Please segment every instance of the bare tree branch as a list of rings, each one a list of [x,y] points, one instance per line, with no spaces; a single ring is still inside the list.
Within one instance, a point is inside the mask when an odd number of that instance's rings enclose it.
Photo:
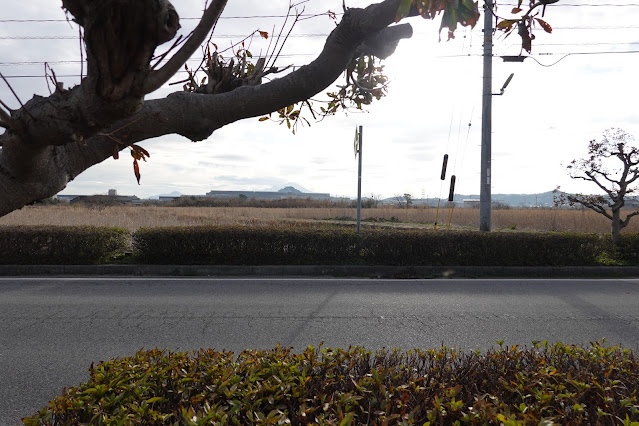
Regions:
[[[12,93],[21,106],[30,117],[35,120],[35,118],[31,114],[28,109],[26,109],[24,105],[16,93],[13,88],[1,72],[0,71],[0,76]],[[3,105],[4,107],[4,102]]]
[[[626,216],[625,220],[622,221],[621,226],[623,228],[627,226],[628,226],[629,223],[631,218],[635,216],[639,215],[639,211],[636,211],[631,213]]]
[[[156,71],[152,71],[146,80],[142,88],[144,94],[150,93],[158,89],[172,77],[197,50],[205,40],[211,30],[215,25],[225,6],[228,0],[214,0],[205,12],[202,18],[190,37],[182,46],[167,62],[163,67]]]
[[[599,180],[594,176],[592,172],[586,170],[585,174],[591,178],[589,180],[596,184],[600,188],[610,196],[612,193],[606,186],[599,182]]]

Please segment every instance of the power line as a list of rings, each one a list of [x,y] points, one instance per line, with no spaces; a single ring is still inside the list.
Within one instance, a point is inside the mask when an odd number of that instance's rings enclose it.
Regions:
[[[20,35],[15,36],[13,35],[0,35],[0,40],[49,40],[72,39],[76,39],[79,37],[76,35],[28,35],[24,36]],[[317,34],[291,34],[287,36],[291,38],[314,37],[328,37],[328,34],[315,33]],[[246,35],[233,34],[214,34],[213,39],[220,38],[240,39],[241,38],[246,37]]]
[[[592,4],[586,3],[570,4],[556,3],[549,6],[550,8],[563,7],[639,7],[639,3],[628,3],[624,4],[606,3],[598,3]],[[0,23],[38,23],[59,22],[67,23],[73,21],[66,19],[27,19],[17,18],[15,19],[0,19]],[[286,15],[249,15],[245,16],[221,16],[219,20],[232,20],[255,19],[263,19],[286,18]],[[308,13],[300,15],[300,17],[309,18],[321,16],[325,16],[328,12],[323,12],[319,13]],[[183,17],[179,20],[200,20],[200,17]],[[518,6],[514,3],[506,3],[499,5],[503,7]],[[336,15],[343,15],[343,12],[335,12]]]
[[[65,23],[73,21],[65,19],[0,19],[0,23],[25,23],[63,22]],[[221,16],[219,20],[229,20],[252,19],[263,19],[286,18],[288,15],[249,15],[245,16]],[[328,12],[322,12],[318,13],[307,13],[299,15],[302,18],[310,18],[322,16],[326,16]],[[180,20],[200,20],[202,17],[181,17]],[[335,15],[343,15],[343,12],[335,12]]]
[[[561,7],[639,7],[639,4],[630,3],[626,4],[601,3],[593,4],[588,4],[584,3],[580,4],[569,4],[555,3],[547,6],[550,8]],[[514,7],[519,6],[516,4],[500,4],[499,6],[505,7],[506,6],[510,7],[510,6]]]
[[[531,58],[541,65],[544,66],[551,66],[568,56],[591,55],[623,54],[634,54],[639,53],[639,50],[631,50],[629,51],[608,51],[586,52],[561,52],[535,53],[537,54],[526,56]],[[550,65],[541,64],[534,56],[554,56],[556,55],[564,55],[560,60]],[[458,54],[456,55],[446,55],[434,56],[433,59],[463,58],[468,57],[477,57],[484,56],[481,54]],[[8,79],[29,78],[44,78],[44,75],[5,75],[4,77]],[[80,74],[68,74],[66,75],[55,75],[59,78],[79,78]],[[296,54],[300,56],[310,56],[315,54]],[[498,59],[500,55],[494,55],[494,59]],[[74,62],[78,63],[81,61],[62,61],[65,62]],[[178,73],[187,73],[183,70]],[[293,67],[299,67],[299,65],[293,65]],[[201,60],[190,60],[199,62]],[[0,63],[1,66],[4,63]]]

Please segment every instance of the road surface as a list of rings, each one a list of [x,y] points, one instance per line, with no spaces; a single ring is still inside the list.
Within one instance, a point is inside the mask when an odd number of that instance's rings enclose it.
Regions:
[[[469,349],[486,349],[502,339],[506,345],[529,345],[533,339],[583,344],[604,338],[611,343],[637,350],[639,342],[639,280],[630,279],[604,280],[479,279],[475,280],[404,280],[273,278],[266,279],[176,278],[57,278],[0,278],[0,424],[15,424],[22,417],[33,413],[64,388],[87,380],[90,363],[134,353],[141,348],[169,348],[175,350],[194,350],[201,347],[239,351],[246,348],[271,348],[278,344],[299,349],[324,341],[327,346],[361,345],[371,349],[383,347],[431,348],[443,345]]]

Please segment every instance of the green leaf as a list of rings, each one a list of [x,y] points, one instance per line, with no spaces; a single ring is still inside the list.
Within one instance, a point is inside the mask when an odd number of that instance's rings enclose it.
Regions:
[[[351,412],[347,414],[346,415],[343,419],[339,424],[341,426],[348,426],[352,424],[354,416],[354,414],[355,413]]]
[[[410,8],[413,2],[413,0],[401,0],[398,9],[396,13],[395,21],[396,23],[398,22],[402,19],[407,16],[410,11]]]
[[[501,20],[497,25],[497,29],[502,30],[508,29],[512,27],[513,24],[517,22],[517,20]]]

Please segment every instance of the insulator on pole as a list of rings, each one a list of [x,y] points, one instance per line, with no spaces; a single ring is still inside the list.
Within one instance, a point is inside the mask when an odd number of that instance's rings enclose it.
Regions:
[[[449,202],[453,202],[454,198],[454,192],[456,177],[457,176],[453,175],[451,177],[450,184],[450,188],[448,200]]]
[[[447,166],[448,160],[448,154],[445,154],[443,160],[443,162],[441,174],[441,180],[445,180]]]

